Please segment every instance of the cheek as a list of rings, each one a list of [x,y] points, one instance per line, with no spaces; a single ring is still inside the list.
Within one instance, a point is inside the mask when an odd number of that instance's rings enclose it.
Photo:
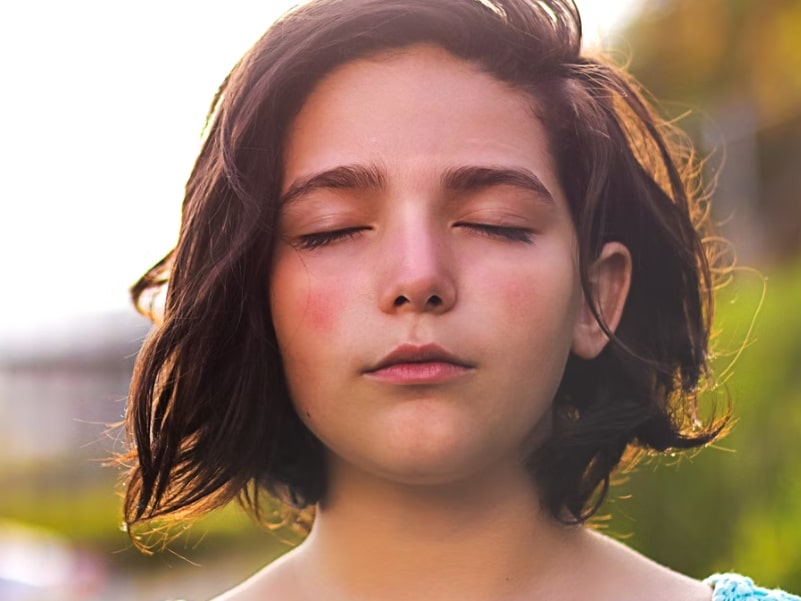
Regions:
[[[494,288],[501,297],[505,307],[509,314],[513,319],[530,315],[534,292],[526,282],[514,281],[507,280],[496,281]]]
[[[568,317],[573,314],[576,304],[576,288],[567,277],[555,277],[550,273],[539,273],[534,271],[514,270],[511,274],[499,268],[484,278],[486,292],[496,298],[498,303],[510,318],[509,322],[519,319],[527,321],[538,316],[542,319],[550,322],[560,316]]]
[[[493,317],[497,328],[505,331],[510,340],[518,340],[528,347],[533,343],[553,348],[568,348],[571,343],[581,297],[579,282],[572,276],[574,268],[565,261],[555,260],[549,263],[524,266],[520,264],[500,266],[485,275],[482,282],[484,306],[486,312],[491,307],[497,312]],[[520,336],[526,331],[533,339],[525,340]]]
[[[318,334],[326,334],[335,329],[337,316],[342,314],[344,299],[340,287],[331,285],[327,286],[308,286],[304,301],[299,298],[299,305],[305,305],[303,313],[299,318],[302,322],[298,325],[304,329],[309,329]]]
[[[341,316],[345,307],[347,286],[333,278],[320,278],[311,273],[303,262],[290,256],[286,256],[274,264],[271,282],[271,304],[272,312],[279,335],[284,334],[308,332],[324,336],[337,328],[337,317]]]

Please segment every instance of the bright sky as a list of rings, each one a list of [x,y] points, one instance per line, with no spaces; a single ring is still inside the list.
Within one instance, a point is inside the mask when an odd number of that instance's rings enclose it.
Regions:
[[[142,0],[122,3],[99,0],[30,0],[4,3],[0,7],[0,95],[2,127],[0,138],[0,191],[2,206],[0,225],[0,337],[43,327],[76,316],[128,308],[129,284],[175,244],[178,229],[183,186],[198,149],[200,131],[213,93],[232,65],[275,18],[297,2],[290,0],[230,0],[226,2]],[[599,39],[629,16],[637,0],[579,0],[588,39]]]

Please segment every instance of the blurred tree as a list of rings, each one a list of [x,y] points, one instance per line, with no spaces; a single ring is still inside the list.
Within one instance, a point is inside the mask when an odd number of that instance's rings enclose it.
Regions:
[[[697,115],[687,126],[704,146],[718,150],[725,163],[722,173],[718,216],[723,222],[731,218],[738,222],[728,233],[749,259],[786,259],[801,251],[801,154],[801,23],[801,2],[790,0],[648,0],[625,33],[624,53],[630,57],[631,70],[667,109],[678,116],[689,108]]]

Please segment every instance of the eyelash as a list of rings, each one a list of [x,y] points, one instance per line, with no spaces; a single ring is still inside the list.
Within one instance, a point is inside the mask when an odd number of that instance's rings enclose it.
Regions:
[[[337,230],[318,232],[300,236],[296,245],[299,249],[306,250],[313,250],[342,240],[346,240],[354,238],[361,232],[370,228],[362,227],[352,227]]]
[[[532,236],[533,232],[531,230],[524,228],[501,226],[487,224],[466,222],[461,222],[456,224],[457,226],[466,227],[479,233],[493,238],[497,238],[531,244],[533,243]]]
[[[354,227],[336,230],[312,233],[300,236],[296,245],[301,250],[311,250],[323,247],[340,241],[354,239],[360,232],[370,229],[366,227]],[[458,222],[455,226],[468,228],[476,232],[489,237],[532,244],[532,231],[522,228],[465,222]]]

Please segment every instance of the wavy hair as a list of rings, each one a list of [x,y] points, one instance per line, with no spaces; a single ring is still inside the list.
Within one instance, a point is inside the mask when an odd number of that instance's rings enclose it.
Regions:
[[[727,417],[702,424],[697,419],[698,392],[707,377],[707,351],[713,307],[713,272],[705,239],[706,206],[686,144],[676,142],[676,131],[655,113],[634,81],[619,66],[581,52],[581,21],[576,7],[569,0],[313,0],[280,18],[232,69],[213,101],[202,148],[187,184],[178,246],[132,286],[133,299],[143,313],[151,293],[168,283],[163,320],[147,339],[136,361],[125,421],[132,445],[123,462],[129,467],[124,513],[128,526],[166,516],[194,516],[238,498],[257,517],[262,489],[295,508],[314,504],[326,494],[325,450],[295,414],[286,384],[265,289],[280,206],[283,149],[289,125],[316,84],[336,67],[358,58],[419,43],[434,43],[530,96],[544,126],[578,236],[580,277],[587,299],[594,298],[588,271],[605,242],[619,241],[629,249],[633,260],[632,285],[620,324],[601,356],[589,361],[571,355],[555,401],[553,433],[529,460],[546,508],[562,522],[583,522],[596,511],[627,448],[662,451],[699,447],[718,437]]]

